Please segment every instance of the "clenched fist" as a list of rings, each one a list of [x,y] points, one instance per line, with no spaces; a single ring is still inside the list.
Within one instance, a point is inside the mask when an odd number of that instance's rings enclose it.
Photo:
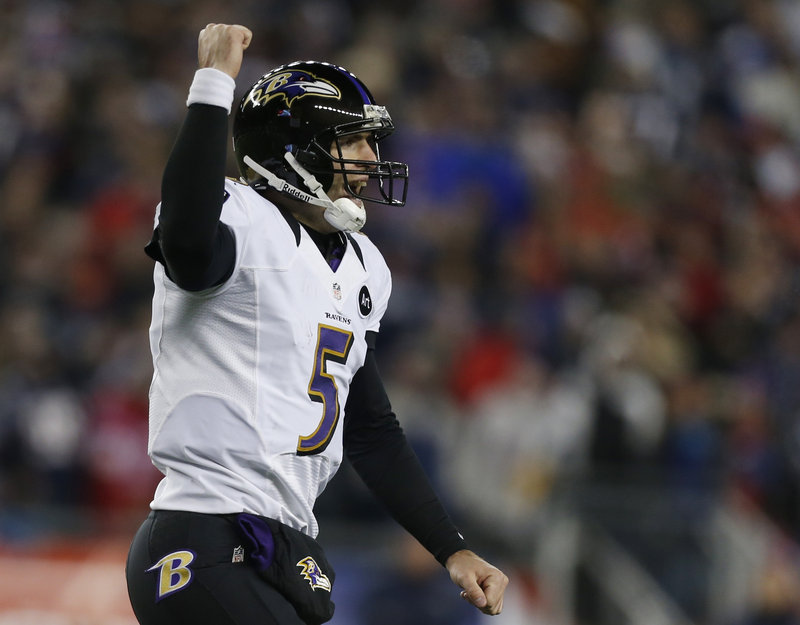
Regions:
[[[246,27],[240,25],[212,24],[207,25],[200,33],[198,39],[198,58],[199,68],[213,68],[225,72],[233,78],[237,76],[241,67],[243,52],[250,44],[252,37],[252,32]]]
[[[504,593],[509,581],[504,573],[469,550],[460,550],[451,555],[446,562],[446,567],[453,582],[462,588],[461,597],[469,602],[486,614],[493,615],[500,614],[502,610]]]

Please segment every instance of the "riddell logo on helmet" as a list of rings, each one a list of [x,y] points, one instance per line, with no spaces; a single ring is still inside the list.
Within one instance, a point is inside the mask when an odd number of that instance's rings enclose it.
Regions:
[[[309,199],[309,195],[290,185],[284,182],[282,187],[281,192],[287,193],[301,200],[305,201]]]
[[[253,88],[248,96],[248,102],[255,106],[261,106],[275,98],[284,98],[287,107],[291,107],[294,102],[308,95],[337,99],[341,99],[341,91],[329,81],[320,78],[307,71],[299,70],[287,70],[266,77]]]

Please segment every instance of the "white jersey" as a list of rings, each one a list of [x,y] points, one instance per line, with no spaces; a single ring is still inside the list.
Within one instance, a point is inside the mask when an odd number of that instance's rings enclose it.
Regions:
[[[364,362],[367,350],[365,332],[377,331],[391,292],[391,277],[383,257],[366,236],[354,234],[335,273],[303,227],[297,235],[276,207],[249,187],[229,180],[221,220],[234,231],[237,259],[232,275],[223,285],[199,292],[183,291],[167,277],[163,266],[157,262],[154,273],[155,288],[150,336],[154,373],[150,391],[150,427],[148,451],[154,464],[165,475],[155,493],[151,508],[216,513],[249,512],[273,518],[311,535],[318,534],[312,506],[341,463],[344,410],[352,377]]]

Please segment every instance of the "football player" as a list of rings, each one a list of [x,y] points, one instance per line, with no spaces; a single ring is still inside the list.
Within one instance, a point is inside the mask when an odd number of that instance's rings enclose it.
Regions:
[[[235,112],[232,141],[242,179],[225,179],[228,127],[237,73],[253,34],[244,26],[209,24],[198,36],[199,67],[189,91],[186,116],[164,172],[153,237],[145,250],[156,261],[150,338],[154,372],[150,393],[149,455],[164,476],[156,490],[149,515],[132,541],[126,569],[131,604],[141,625],[322,623],[331,618],[334,572],[316,539],[318,528],[312,507],[346,455],[363,480],[390,512],[448,571],[464,598],[489,615],[501,612],[507,576],[470,550],[439,501],[395,418],[375,364],[375,339],[390,296],[391,274],[375,244],[358,232],[366,220],[365,201],[400,206],[405,202],[407,166],[380,158],[379,142],[395,129],[388,111],[375,103],[365,84],[343,68],[322,62],[294,62],[266,73],[245,93]]]

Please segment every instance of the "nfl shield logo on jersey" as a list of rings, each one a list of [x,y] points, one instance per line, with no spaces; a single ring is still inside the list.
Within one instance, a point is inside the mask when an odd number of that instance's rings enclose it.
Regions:
[[[235,547],[233,551],[231,563],[240,563],[244,562],[244,558],[245,554],[244,549],[240,544],[239,546]]]
[[[333,295],[336,300],[341,300],[342,298],[342,294],[341,287],[338,283],[334,282],[332,286],[332,289]]]

